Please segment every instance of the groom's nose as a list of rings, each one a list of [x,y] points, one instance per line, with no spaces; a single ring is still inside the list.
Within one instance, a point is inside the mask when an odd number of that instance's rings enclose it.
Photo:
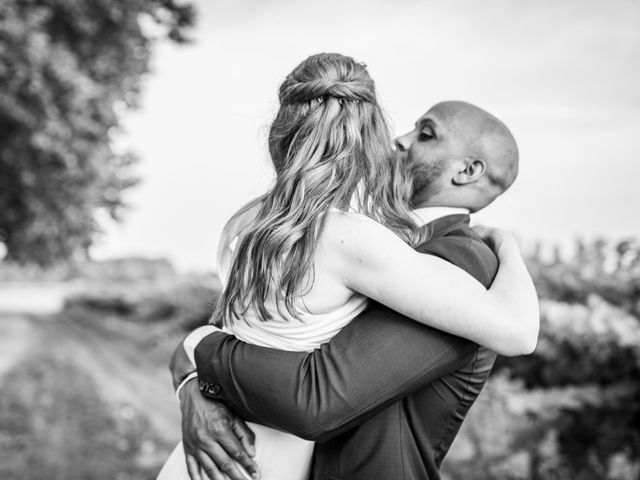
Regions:
[[[397,149],[402,152],[406,152],[410,147],[411,143],[410,138],[410,133],[400,136],[395,139],[395,144]]]

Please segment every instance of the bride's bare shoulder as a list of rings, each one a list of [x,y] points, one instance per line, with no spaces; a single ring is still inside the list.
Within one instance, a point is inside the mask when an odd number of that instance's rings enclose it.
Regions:
[[[363,214],[350,211],[333,210],[329,212],[327,219],[327,231],[344,233],[353,232],[358,232],[362,230],[380,229],[387,229],[382,224]]]
[[[323,236],[326,246],[338,252],[342,252],[343,254],[350,255],[356,252],[363,252],[370,248],[375,248],[377,251],[382,246],[399,242],[404,243],[397,235],[380,223],[365,215],[353,212],[333,211],[329,213]]]

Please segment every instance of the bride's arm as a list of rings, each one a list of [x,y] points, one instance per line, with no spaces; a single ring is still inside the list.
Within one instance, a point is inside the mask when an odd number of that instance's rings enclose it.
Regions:
[[[437,257],[418,253],[388,229],[377,223],[347,215],[335,215],[327,226],[328,250],[333,257],[331,263],[335,275],[348,287],[378,301],[416,321],[471,340],[504,355],[530,354],[536,347],[539,324],[538,302],[535,288],[513,237],[503,234],[496,250],[500,263],[499,270],[491,287],[488,291],[476,280],[459,268]]]

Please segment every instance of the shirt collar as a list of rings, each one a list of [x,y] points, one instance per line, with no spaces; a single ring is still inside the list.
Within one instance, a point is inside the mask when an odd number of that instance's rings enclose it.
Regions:
[[[432,222],[440,218],[451,215],[466,215],[470,214],[470,210],[465,208],[457,207],[425,207],[412,210],[412,213],[416,222],[420,226],[422,226]]]

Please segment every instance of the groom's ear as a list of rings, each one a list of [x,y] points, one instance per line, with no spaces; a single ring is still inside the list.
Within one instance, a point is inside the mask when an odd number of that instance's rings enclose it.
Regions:
[[[483,176],[486,171],[486,162],[481,159],[469,157],[465,161],[461,166],[461,169],[453,176],[452,181],[455,184],[460,186],[472,183],[476,181]]]

